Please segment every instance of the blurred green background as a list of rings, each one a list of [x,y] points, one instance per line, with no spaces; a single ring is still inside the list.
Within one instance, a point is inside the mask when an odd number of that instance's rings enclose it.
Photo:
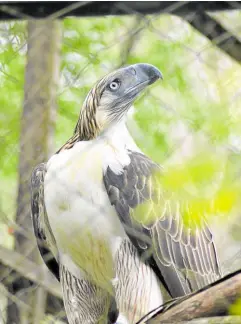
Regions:
[[[191,213],[197,218],[200,211],[206,214],[214,225],[223,266],[226,272],[241,265],[240,243],[241,239],[240,210],[241,182],[241,66],[180,18],[164,14],[155,16],[147,16],[143,19],[127,16],[119,17],[85,18],[66,18],[62,22],[61,74],[58,91],[58,114],[55,137],[56,151],[72,135],[82,103],[89,90],[98,79],[107,73],[125,64],[144,62],[156,65],[163,72],[164,80],[157,83],[139,98],[130,114],[128,125],[133,136],[142,150],[156,161],[162,164],[166,172],[162,184],[173,191],[180,201],[189,203]],[[22,21],[0,23],[0,153],[0,180],[1,184],[0,207],[0,244],[11,247],[12,237],[9,233],[8,221],[14,219],[15,215],[18,180],[18,168],[20,121],[23,104],[24,88],[24,75],[27,46],[27,23]],[[217,14],[214,17],[241,39],[241,13],[236,11]]]

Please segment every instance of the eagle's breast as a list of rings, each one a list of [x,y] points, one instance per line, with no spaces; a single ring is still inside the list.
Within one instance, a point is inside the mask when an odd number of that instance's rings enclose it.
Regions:
[[[73,269],[74,274],[80,276],[89,276],[95,281],[102,285],[114,278],[114,260],[116,252],[122,240],[126,235],[114,208],[110,203],[106,190],[103,183],[103,173],[107,165],[115,169],[121,166],[121,156],[126,160],[126,157],[115,151],[114,147],[105,140],[99,140],[84,142],[78,142],[71,149],[62,151],[51,158],[47,165],[47,173],[45,179],[45,202],[50,224],[58,246],[60,257],[64,263],[68,263],[68,267]]]

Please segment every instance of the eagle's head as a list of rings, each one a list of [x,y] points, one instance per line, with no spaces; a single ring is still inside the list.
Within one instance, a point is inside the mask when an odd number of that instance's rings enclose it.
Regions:
[[[88,94],[81,110],[79,119],[75,129],[75,133],[79,133],[81,139],[86,140],[93,139],[109,127],[122,119],[137,97],[147,86],[153,83],[160,78],[162,78],[162,73],[154,66],[149,64],[141,63],[122,68],[110,73],[98,81]]]

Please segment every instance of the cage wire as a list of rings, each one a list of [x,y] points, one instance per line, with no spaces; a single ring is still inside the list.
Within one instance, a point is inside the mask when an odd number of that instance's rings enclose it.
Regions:
[[[78,13],[91,3],[87,1],[66,4],[47,15],[48,9],[37,5],[31,15],[19,2],[13,5],[6,3],[0,5],[1,18],[0,29],[0,79],[2,90],[0,95],[1,109],[1,173],[2,191],[0,203],[0,226],[1,230],[0,247],[0,279],[1,283],[0,306],[0,323],[60,323],[66,321],[59,284],[40,259],[30,219],[30,203],[29,178],[34,166],[45,161],[72,135],[83,101],[89,90],[98,79],[107,73],[122,66],[139,62],[147,62],[155,65],[163,72],[164,80],[148,90],[135,104],[127,123],[132,135],[142,150],[167,169],[167,182],[177,185],[172,176],[173,170],[178,170],[174,174],[181,187],[187,186],[194,196],[212,200],[213,194],[221,188],[228,198],[219,205],[223,216],[210,217],[224,274],[241,267],[240,233],[241,229],[239,207],[233,188],[239,192],[241,139],[240,124],[241,89],[240,85],[241,69],[240,65],[241,55],[241,6],[240,2],[231,2],[220,11],[205,11],[203,2],[165,2],[165,7],[155,12],[153,1],[138,7],[122,2],[105,7],[108,16],[101,12],[94,17],[75,15],[75,9]],[[44,20],[35,20],[37,13]],[[180,174],[187,174],[187,178],[180,179]]]

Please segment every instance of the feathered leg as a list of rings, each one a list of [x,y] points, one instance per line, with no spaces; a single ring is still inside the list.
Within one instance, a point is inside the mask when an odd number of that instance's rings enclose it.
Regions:
[[[110,295],[106,290],[106,292],[102,289],[98,287],[86,280],[82,280],[78,279],[74,276],[61,264],[60,278],[63,294],[64,303],[67,316],[69,324],[111,324],[115,323],[118,315],[114,299]]]

